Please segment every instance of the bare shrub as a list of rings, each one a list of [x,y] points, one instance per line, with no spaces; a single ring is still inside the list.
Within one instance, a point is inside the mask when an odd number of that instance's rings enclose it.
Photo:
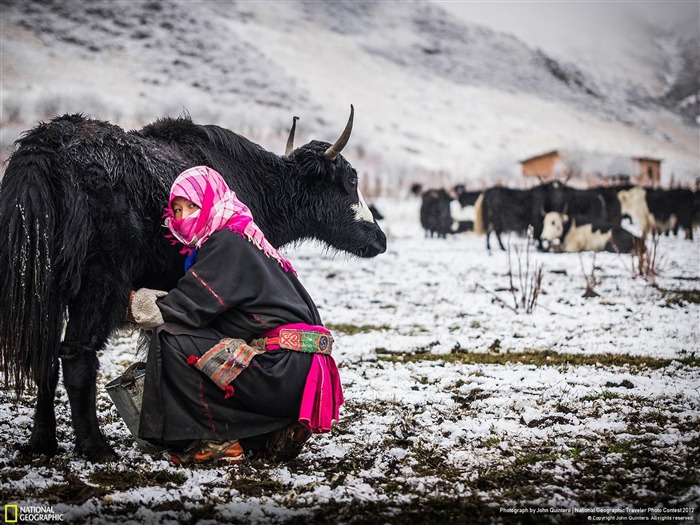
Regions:
[[[533,243],[533,227],[529,225],[527,235],[527,243],[524,255],[517,245],[512,251],[509,237],[508,244],[508,265],[509,291],[511,292],[514,306],[510,305],[495,293],[477,282],[476,287],[484,290],[492,295],[494,302],[517,313],[523,311],[528,314],[533,313],[540,293],[543,274],[542,266],[535,263],[531,268],[530,249]],[[517,264],[517,276],[513,270],[513,250]],[[519,283],[519,288],[515,286],[514,279]]]
[[[662,266],[663,258],[659,252],[658,244],[659,242],[659,233],[653,232],[650,236],[649,248],[646,247],[644,242],[637,243],[631,257],[632,265],[632,271],[635,276],[639,276],[645,279],[651,284],[655,284],[657,278],[662,272]]]
[[[596,268],[595,261],[595,252],[593,255],[591,270],[590,274],[587,274],[584,265],[582,256],[580,254],[579,256],[583,273],[586,280],[586,290],[583,296],[585,298],[599,297],[599,295],[594,289],[597,285],[601,283],[601,280],[596,277],[595,272]]]
[[[529,225],[527,233],[527,241],[524,256],[522,253],[520,247],[517,246],[511,251],[510,241],[508,244],[508,255],[509,269],[508,274],[510,282],[510,287],[516,311],[522,310],[529,314],[533,312],[537,303],[538,297],[541,291],[541,285],[543,274],[541,265],[535,263],[531,269],[530,253],[530,249],[533,243],[533,227]],[[514,278],[516,277],[513,272],[512,257],[512,252],[514,251],[517,264],[517,280],[519,284],[519,289],[514,286]]]

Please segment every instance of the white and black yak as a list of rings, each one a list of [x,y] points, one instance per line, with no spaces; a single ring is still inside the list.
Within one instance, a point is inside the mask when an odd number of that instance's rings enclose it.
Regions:
[[[541,238],[549,242],[551,247],[553,243],[559,243],[552,246],[556,252],[606,251],[617,253],[638,253],[645,250],[643,240],[621,227],[615,224],[597,220],[577,218],[558,212],[548,212],[544,218],[544,225]]]
[[[359,257],[373,257],[386,251],[386,239],[359,192],[357,172],[340,153],[351,136],[353,109],[343,134],[334,145],[315,140],[294,150],[292,128],[284,157],[270,152],[241,136],[219,126],[194,124],[189,118],[164,118],[138,131],[126,132],[117,126],[78,115],[64,115],[30,129],[17,142],[0,186],[0,365],[7,386],[13,384],[18,397],[31,382],[37,385],[36,409],[28,453],[54,455],[57,449],[54,403],[60,360],[71,409],[77,452],[94,461],[108,460],[116,455],[99,430],[96,409],[97,351],[103,349],[110,334],[123,324],[130,290],[142,287],[171,290],[183,273],[183,258],[164,236],[162,217],[171,184],[181,171],[195,165],[207,165],[218,171],[248,206],[267,238],[275,247],[310,238]]]

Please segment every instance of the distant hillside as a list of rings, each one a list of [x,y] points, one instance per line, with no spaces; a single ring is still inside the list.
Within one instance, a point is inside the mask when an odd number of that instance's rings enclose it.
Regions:
[[[678,40],[678,59],[679,67],[671,82],[668,90],[665,95],[660,98],[661,102],[665,104],[674,111],[682,115],[688,124],[700,125],[700,38],[697,34],[693,37],[685,37]]]
[[[534,47],[513,36],[455,18],[438,5],[426,2],[198,2],[148,1],[87,2],[80,0],[2,0],[2,147],[21,129],[58,111],[80,111],[128,126],[139,126],[161,115],[188,112],[198,121],[218,123],[239,131],[255,130],[257,140],[270,141],[279,150],[293,114],[301,114],[300,133],[333,141],[353,102],[358,109],[354,146],[375,155],[368,165],[378,177],[409,178],[411,173],[449,172],[448,178],[490,179],[516,174],[518,158],[565,146],[662,157],[676,178],[692,180],[695,169],[700,69],[696,40],[665,41],[667,89],[659,94],[631,79],[620,81]]]
[[[148,1],[86,2],[82,0],[49,0],[43,1],[3,0],[3,15],[8,22],[27,30],[47,45],[65,45],[68,54],[92,61],[111,60],[118,57],[138,59],[139,67],[127,62],[125,67],[136,70],[137,76],[134,81],[149,85],[158,85],[165,81],[181,81],[223,102],[232,96],[245,97],[258,104],[291,108],[293,103],[303,103],[308,96],[292,76],[286,74],[271,60],[250,43],[238,39],[228,33],[219,13],[220,6],[183,2]],[[250,16],[235,3],[228,4],[224,16],[243,21]]]
[[[342,33],[357,36],[366,52],[389,60],[421,76],[436,75],[458,84],[486,87],[512,92],[525,92],[544,98],[552,97],[591,109],[604,109],[606,95],[581,71],[573,64],[560,62],[538,50],[532,49],[514,37],[494,31],[484,26],[467,24],[457,21],[442,9],[431,4],[413,4],[377,3],[371,5],[347,1],[338,3],[342,6],[341,16],[337,16],[338,5],[334,3],[325,4],[321,7],[307,10],[320,25],[330,24],[333,29]],[[348,19],[356,21],[350,25],[340,22]]]

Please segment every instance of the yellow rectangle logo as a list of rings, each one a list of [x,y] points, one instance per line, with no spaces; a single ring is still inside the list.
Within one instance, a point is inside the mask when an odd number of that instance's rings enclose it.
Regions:
[[[18,517],[19,513],[17,504],[6,504],[4,508],[4,513],[5,523],[18,523]]]

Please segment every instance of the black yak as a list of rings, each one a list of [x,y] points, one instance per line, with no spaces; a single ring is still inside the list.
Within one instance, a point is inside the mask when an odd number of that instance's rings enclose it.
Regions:
[[[142,287],[171,290],[184,271],[182,255],[163,237],[162,216],[172,181],[183,170],[196,165],[207,165],[218,171],[248,206],[269,241],[275,246],[312,238],[359,257],[372,257],[386,251],[386,238],[359,193],[357,171],[339,154],[351,135],[353,108],[344,132],[334,145],[315,140],[294,150],[292,128],[285,155],[281,157],[226,129],[211,125],[196,125],[188,118],[164,118],[138,131],[126,132],[115,125],[77,115],[64,115],[27,131],[17,142],[0,185],[0,350],[0,365],[7,385],[13,383],[18,396],[31,381],[37,385],[37,402],[29,448],[32,453],[54,455],[57,449],[54,403],[60,360],[71,409],[77,452],[96,462],[116,457],[99,430],[96,414],[97,351],[103,348],[110,334],[123,323],[130,290]]]
[[[659,233],[666,233],[667,236],[669,231],[673,231],[674,235],[677,235],[679,227],[683,228],[685,232],[685,238],[689,240],[693,240],[694,193],[690,190],[677,188],[668,190],[658,189],[646,189],[646,199],[649,210],[654,219],[655,230]]]
[[[447,233],[451,233],[453,222],[450,212],[450,203],[452,199],[446,190],[442,189],[433,189],[425,191],[422,195],[422,202],[420,212],[420,218],[421,224],[425,231],[425,235],[432,237],[436,234],[438,238],[445,238]]]
[[[526,233],[529,225],[536,226],[538,221],[542,223],[542,218],[539,214],[537,202],[534,197],[539,196],[539,192],[535,195],[536,189],[523,190],[511,189],[498,186],[487,189],[479,196],[475,204],[475,217],[474,232],[479,233],[486,233],[486,246],[490,251],[490,233],[494,231],[501,250],[505,250],[501,237],[501,233],[512,232],[522,235]],[[534,234],[539,237],[539,230]]]
[[[623,186],[597,187],[586,189],[577,189],[557,181],[552,181],[537,187],[544,192],[544,204],[541,214],[543,215],[551,211],[567,214],[579,223],[593,221],[602,221],[617,226],[621,226],[622,216],[622,210],[618,195],[619,191],[631,188],[629,185]]]

